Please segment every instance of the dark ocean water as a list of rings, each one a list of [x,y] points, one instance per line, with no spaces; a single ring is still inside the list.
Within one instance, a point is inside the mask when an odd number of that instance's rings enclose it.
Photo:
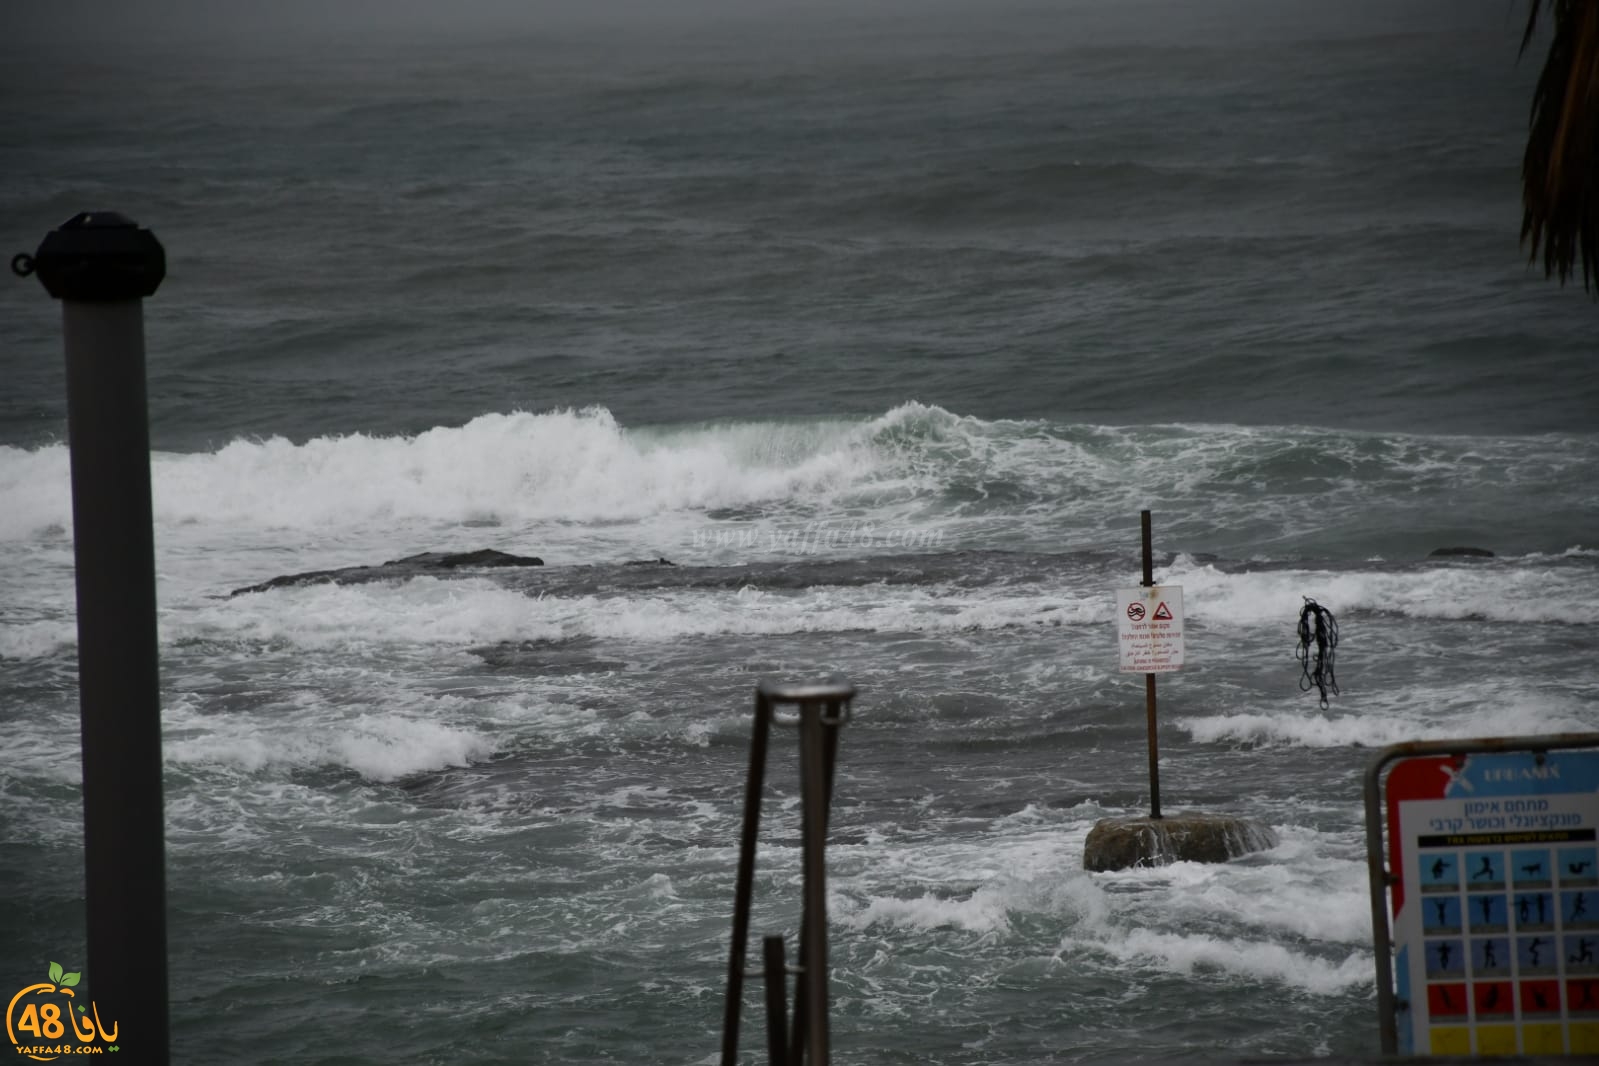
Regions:
[[[1524,7],[1503,3],[1082,3],[737,9],[332,8],[19,12],[0,48],[0,223],[17,252],[79,209],[120,209],[157,232],[170,276],[146,309],[162,635],[175,1047],[182,1062],[715,1062],[751,694],[759,677],[849,676],[862,692],[842,744],[830,878],[838,1061],[970,1064],[1374,1053],[1377,1041],[1358,780],[1373,747],[1406,739],[1599,728],[1591,666],[1599,575],[1594,301],[1529,271],[1518,243],[1520,154],[1537,55],[1516,63]],[[0,977],[84,957],[71,542],[59,313],[32,281],[0,286],[0,715],[7,740],[0,776]],[[1084,874],[1082,843],[1094,820],[1144,805],[1142,684],[1116,670],[1112,591],[1136,582],[1138,509],[1155,510],[1158,579],[1185,587],[1190,665],[1161,685],[1164,805],[1237,811],[1276,827],[1281,846],[1223,866]],[[482,546],[543,556],[543,571],[224,594],[277,574]],[[794,931],[799,878],[791,751],[782,746],[756,928]],[[1339,613],[1341,693],[1325,713],[1299,691],[1292,625],[1306,595]],[[1494,560],[1428,560],[1435,546],[1492,548]]]

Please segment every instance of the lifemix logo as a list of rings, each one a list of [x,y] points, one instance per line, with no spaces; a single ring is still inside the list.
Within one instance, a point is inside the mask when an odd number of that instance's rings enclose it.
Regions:
[[[49,981],[25,985],[10,1000],[6,1014],[6,1033],[21,1056],[43,1062],[70,1055],[114,1053],[122,1050],[118,1042],[119,1026],[115,1020],[103,1021],[96,1002],[82,1003],[75,989],[82,977],[82,972],[66,972],[59,963],[51,961],[48,968]]]

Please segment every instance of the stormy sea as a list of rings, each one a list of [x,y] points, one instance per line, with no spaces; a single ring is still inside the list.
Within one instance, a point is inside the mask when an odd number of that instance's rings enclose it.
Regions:
[[[0,213],[8,258],[80,210],[121,210],[162,240],[169,275],[145,305],[162,688],[173,1053],[181,1063],[716,1063],[755,685],[845,677],[860,691],[841,736],[828,858],[833,1060],[844,1063],[1020,1064],[1376,1054],[1377,1027],[1360,781],[1376,748],[1405,740],[1597,729],[1594,620],[1599,599],[1599,309],[1580,286],[1546,280],[1520,243],[1520,164],[1543,38],[1518,57],[1526,5],[1502,0],[1319,3],[1257,0],[594,3],[205,5],[9,7],[0,42]],[[34,280],[5,279],[0,308],[0,985],[9,991],[86,958],[71,504],[60,311]],[[1147,809],[1143,678],[1118,670],[1114,590],[1139,582],[1139,511],[1153,511],[1155,579],[1184,589],[1187,664],[1159,682],[1162,805],[1235,813],[1273,828],[1278,845],[1227,863],[1084,872],[1084,838],[1098,819]],[[774,737],[753,931],[797,934],[800,878],[797,748],[782,732]],[[483,548],[542,559],[540,567],[474,568],[239,590],[284,575]],[[1307,596],[1335,612],[1341,636],[1329,706],[1302,691],[1294,625]],[[760,998],[752,989],[742,1050],[764,1062]]]

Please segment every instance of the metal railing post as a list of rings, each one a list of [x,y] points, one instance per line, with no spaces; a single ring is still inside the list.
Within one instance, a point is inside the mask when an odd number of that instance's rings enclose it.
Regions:
[[[731,1066],[736,1056],[747,950],[749,919],[766,756],[772,713],[771,704],[764,691],[757,689],[739,856],[736,879],[733,927],[723,1028],[722,1063]]]
[[[839,730],[847,719],[854,688],[844,683],[802,687],[782,687],[763,684],[758,687],[737,879],[721,1057],[722,1066],[733,1066],[736,1060],[743,985],[747,977],[765,977],[769,1055],[774,1066],[828,1066],[830,1041],[828,1020],[825,849]],[[769,729],[774,722],[799,726],[803,896],[794,1008],[791,1021],[786,1016],[786,967],[781,936],[768,936],[763,943],[763,970],[756,974],[745,972],[751,891]],[[777,706],[797,705],[796,718],[778,716]]]

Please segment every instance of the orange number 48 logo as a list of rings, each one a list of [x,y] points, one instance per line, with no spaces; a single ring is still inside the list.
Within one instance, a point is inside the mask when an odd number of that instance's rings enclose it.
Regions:
[[[79,1004],[74,989],[81,979],[81,972],[64,972],[60,964],[49,963],[49,981],[25,986],[10,999],[5,1018],[7,1035],[20,1054],[38,1061],[49,1061],[65,1054],[115,1052],[120,1050],[117,1040],[119,1027],[114,1020],[108,1025],[101,1021],[97,1005],[91,1000],[88,1006]]]

